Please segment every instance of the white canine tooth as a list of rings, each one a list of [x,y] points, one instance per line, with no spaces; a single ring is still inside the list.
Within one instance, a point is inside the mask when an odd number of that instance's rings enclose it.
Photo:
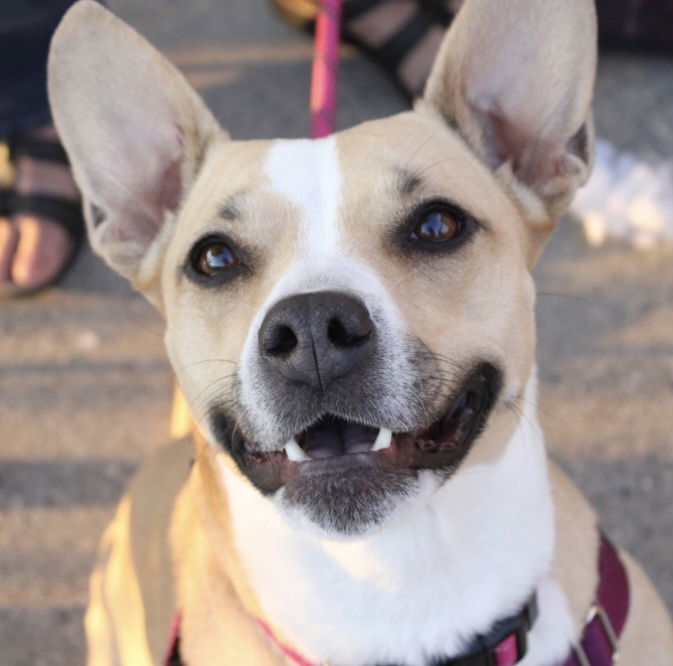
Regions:
[[[294,438],[288,441],[285,446],[285,451],[287,456],[289,460],[296,462],[302,462],[312,460],[301,448]]]
[[[381,427],[371,450],[373,452],[382,450],[386,449],[390,446],[392,439],[392,431],[389,429]]]

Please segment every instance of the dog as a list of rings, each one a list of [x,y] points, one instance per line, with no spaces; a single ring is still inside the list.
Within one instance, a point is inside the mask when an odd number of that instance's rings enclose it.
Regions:
[[[444,40],[423,96],[412,110],[316,140],[234,141],[227,136],[181,74],[136,33],[92,0],[81,0],[70,9],[54,37],[49,62],[49,89],[56,123],[81,188],[90,237],[96,251],[164,313],[166,350],[197,425],[193,439],[171,443],[142,467],[102,539],[86,620],[90,666],[322,664],[364,666],[612,664],[617,650],[622,666],[671,666],[673,632],[666,608],[637,564],[600,535],[593,509],[548,457],[536,413],[536,388],[533,266],[554,225],[590,172],[592,157],[591,99],[596,65],[595,13],[591,0],[467,0]]]

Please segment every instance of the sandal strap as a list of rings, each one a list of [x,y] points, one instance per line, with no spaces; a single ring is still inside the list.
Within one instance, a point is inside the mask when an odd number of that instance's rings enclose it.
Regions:
[[[396,71],[400,64],[414,47],[421,41],[429,29],[438,24],[436,20],[425,12],[420,12],[415,15],[393,35],[380,46],[374,49],[380,61],[392,71]]]
[[[8,188],[0,187],[0,216],[6,216],[9,212],[9,199],[12,191]]]
[[[61,164],[65,166],[69,166],[69,162],[66,151],[58,141],[52,140],[29,137],[23,137],[11,143],[11,159],[14,161],[19,155],[27,156],[39,161],[47,161]]]
[[[315,19],[319,10],[319,0],[271,0],[272,5],[284,15],[293,21],[302,24],[306,22],[312,23]],[[351,20],[380,5],[384,4],[389,0],[345,0],[342,5],[342,17],[344,21]],[[433,16],[434,20],[443,25],[448,26],[453,16],[440,0],[418,0],[419,10],[424,11]]]
[[[74,240],[80,240],[84,231],[84,220],[80,202],[71,201],[60,197],[42,194],[33,194],[27,195],[13,194],[9,200],[9,209],[13,214],[26,213],[48,218],[58,224],[67,231]]]
[[[344,0],[342,7],[342,15],[344,20],[351,20],[357,17],[382,4],[385,4],[387,0]]]
[[[449,27],[455,17],[455,13],[449,10],[445,1],[441,0],[419,0],[421,8],[438,24],[445,28]]]
[[[396,82],[406,98],[411,102],[412,97],[401,82],[397,71],[400,64],[414,47],[422,40],[428,30],[438,26],[444,28],[451,23],[453,16],[440,0],[416,0],[417,12],[394,34],[380,46],[372,46],[349,29],[349,23],[359,16],[385,3],[388,0],[344,0],[342,7],[342,40],[356,46],[386,70]],[[270,0],[273,5],[285,19],[310,33],[314,31],[316,17],[320,0]]]

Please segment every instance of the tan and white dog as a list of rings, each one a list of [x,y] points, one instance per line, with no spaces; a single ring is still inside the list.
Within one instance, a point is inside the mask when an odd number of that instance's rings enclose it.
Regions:
[[[594,512],[547,457],[536,413],[534,290],[530,272],[547,236],[590,170],[592,145],[590,105],[595,69],[595,15],[591,0],[468,0],[445,39],[423,98],[411,112],[364,124],[321,140],[232,141],[179,73],[132,30],[91,0],[82,0],[68,12],[53,41],[49,70],[54,116],[83,193],[91,241],[110,265],[133,282],[165,315],[167,351],[199,427],[194,441],[169,445],[141,470],[104,537],[86,620],[91,666],[161,664],[176,611],[181,612],[180,653],[187,666],[294,664],[289,647],[311,664],[428,666],[464,654],[471,642],[536,596],[539,613],[530,630],[523,666],[552,666],[564,663],[583,628],[598,587],[598,534]],[[628,616],[619,643],[622,666],[671,666],[673,634],[665,607],[637,565],[623,553],[630,589]]]

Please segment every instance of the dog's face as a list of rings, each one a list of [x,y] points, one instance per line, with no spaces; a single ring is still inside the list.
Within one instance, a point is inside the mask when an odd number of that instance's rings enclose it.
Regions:
[[[94,3],[78,2],[57,33],[50,66],[50,89],[57,122],[84,194],[94,245],[115,268],[132,279],[165,314],[167,347],[183,391],[209,441],[234,459],[243,475],[293,519],[331,535],[360,535],[423,503],[459,467],[498,453],[513,431],[534,360],[533,289],[529,271],[547,232],[587,173],[589,158],[588,108],[594,68],[594,25],[589,1],[517,0],[506,11],[528,22],[525,40],[494,2],[476,0],[466,5],[442,48],[424,100],[415,111],[362,125],[320,141],[230,142],[182,78],[132,32]],[[104,69],[109,96],[94,92]]]
[[[496,185],[493,176],[457,138],[429,114],[411,113],[362,126],[323,141],[225,142],[208,156],[167,247],[162,272],[169,352],[186,395],[211,442],[232,453],[241,470],[259,488],[295,514],[305,514],[324,528],[352,534],[375,524],[444,481],[464,457],[496,402],[517,405],[530,372],[533,351],[532,288],[526,265],[527,237],[518,211]],[[492,417],[513,424],[501,408]]]

